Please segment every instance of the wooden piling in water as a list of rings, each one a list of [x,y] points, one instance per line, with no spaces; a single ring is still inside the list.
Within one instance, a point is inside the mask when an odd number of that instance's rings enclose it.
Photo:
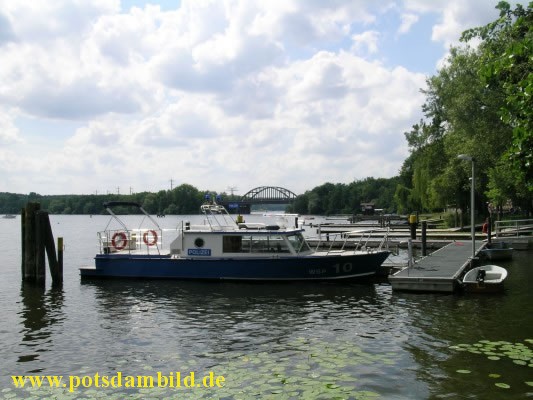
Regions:
[[[422,256],[426,256],[427,254],[427,221],[422,221],[421,226],[422,226],[421,231],[421,240],[422,252]]]
[[[61,266],[58,261],[59,255],[59,239],[63,238],[58,238],[58,254],[56,257],[56,252],[53,234],[52,231],[49,219],[49,214],[45,211],[41,211],[38,213],[41,220],[41,225],[43,232],[43,242],[48,258],[48,262],[53,284],[61,283],[63,278],[62,263],[61,259]],[[62,243],[61,245],[61,257],[62,255]]]
[[[45,248],[44,243],[45,239],[44,218],[44,212],[39,210],[35,214],[35,243],[33,244],[35,253],[36,266],[35,273],[35,280],[40,283],[40,282],[44,283],[46,276]],[[46,218],[48,215],[46,212]]]
[[[52,273],[52,277],[53,283],[61,284],[63,281],[63,238],[59,236],[57,244],[57,269],[53,272]]]
[[[492,219],[490,215],[489,216],[487,219],[487,238],[488,244],[491,244],[492,242]]]
[[[24,243],[23,245],[24,251],[22,255],[24,268],[24,274],[23,279],[26,281],[35,281],[37,277],[37,265],[36,238],[35,217],[36,211],[40,210],[40,204],[29,202],[26,206],[23,225],[24,235],[22,239]]]
[[[40,203],[28,203],[21,213],[21,229],[22,233],[21,237],[22,259],[21,267],[23,280],[27,282],[35,282],[44,284],[46,275],[46,270],[45,251],[48,257],[48,262],[53,283],[60,285],[63,279],[62,254],[62,237],[61,240],[61,251],[56,255],[53,235],[49,219],[49,214],[45,211],[40,211]]]
[[[24,282],[25,278],[25,234],[26,230],[25,219],[25,210],[24,206],[21,210],[21,273],[22,279]]]

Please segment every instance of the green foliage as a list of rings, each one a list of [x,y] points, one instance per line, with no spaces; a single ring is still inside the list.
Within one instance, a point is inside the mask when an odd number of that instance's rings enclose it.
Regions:
[[[508,164],[529,191],[533,191],[533,73],[531,67],[533,63],[533,1],[525,9],[519,3],[513,11],[507,2],[501,1],[497,7],[500,11],[500,18],[485,26],[472,29],[463,33],[462,40],[467,42],[473,39],[481,39],[478,75],[482,82],[489,88],[499,91],[503,99],[499,112],[502,121],[512,129],[512,141],[504,156]]]
[[[399,209],[416,209],[429,211],[454,205],[464,210],[469,202],[471,164],[457,159],[458,154],[467,154],[474,157],[476,169],[476,209],[485,210],[487,201],[500,204],[511,198],[513,204],[531,212],[533,180],[532,170],[533,158],[532,112],[533,74],[531,70],[533,59],[533,33],[532,2],[526,10],[518,4],[513,11],[507,2],[500,2],[497,7],[500,11],[500,18],[484,27],[471,29],[463,33],[462,40],[468,42],[473,39],[480,39],[481,43],[475,49],[467,46],[452,48],[445,66],[427,80],[426,101],[422,108],[425,118],[415,125],[405,135],[411,153],[400,172],[402,186],[397,189],[395,197]]]
[[[415,208],[411,203],[411,190],[402,184],[397,184],[394,195],[394,201],[397,206],[397,212],[403,214],[407,213]]]
[[[28,195],[7,193],[0,193],[0,213],[19,213],[28,201],[37,201],[41,203],[41,208],[53,214],[106,214],[102,204],[109,201],[133,201],[141,204],[146,211],[152,214],[196,214],[204,200],[204,193],[189,184],[184,184],[169,191],[160,191],[156,193],[144,192],[131,195],[60,195],[42,196],[32,192]],[[119,213],[126,213],[132,211],[124,208],[115,210]]]
[[[320,215],[349,214],[356,214],[361,212],[361,203],[366,202],[373,202],[376,208],[382,208],[390,212],[395,211],[394,194],[399,181],[398,177],[388,179],[382,178],[369,178],[359,181],[355,181],[349,184],[336,183],[338,184],[326,183],[311,190],[306,192],[302,195],[298,196],[290,210],[301,214]]]

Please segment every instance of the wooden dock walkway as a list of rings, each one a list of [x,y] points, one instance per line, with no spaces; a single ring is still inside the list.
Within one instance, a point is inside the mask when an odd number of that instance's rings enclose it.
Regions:
[[[446,292],[450,293],[455,291],[459,282],[457,281],[461,275],[470,264],[472,253],[472,240],[456,241],[449,244],[434,252],[420,260],[411,267],[406,268],[388,277],[393,290],[436,292]],[[485,247],[486,243],[476,241],[476,255]]]

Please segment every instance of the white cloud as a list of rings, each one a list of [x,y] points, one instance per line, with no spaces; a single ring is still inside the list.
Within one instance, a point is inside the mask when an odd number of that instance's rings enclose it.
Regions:
[[[408,32],[415,23],[419,20],[419,16],[415,14],[409,14],[411,13],[407,14],[402,14],[401,17],[401,24],[399,28],[398,29],[398,33],[400,34],[404,34]]]
[[[8,112],[7,110],[3,110],[0,106],[0,145],[6,145],[22,141],[20,137],[20,132],[15,123],[12,116],[15,112]]]
[[[370,54],[374,54],[378,52],[378,46],[380,35],[380,33],[376,31],[367,31],[362,33],[358,34],[352,36],[353,43],[352,50],[357,53],[364,53],[365,51]]]
[[[116,14],[120,9],[119,0],[99,0],[83,1],[55,0],[51,2],[30,2],[3,0],[0,3],[0,8],[10,21],[13,33],[19,41],[36,40],[42,42],[51,41],[63,38],[79,39],[91,26],[95,18],[104,14]]]
[[[245,190],[268,184],[284,186],[298,193],[326,182],[347,182],[369,176],[395,176],[407,153],[403,132],[419,119],[425,77],[400,66],[389,67],[379,61],[387,59],[385,42],[398,33],[405,33],[428,15],[437,16],[432,37],[418,38],[417,47],[433,40],[446,45],[457,38],[457,32],[495,15],[481,0],[389,1],[375,5],[363,0],[305,1],[236,1],[182,0],[173,11],[163,11],[156,5],[137,6],[123,13],[118,0],[19,2],[0,0],[0,141],[11,148],[0,147],[0,172],[10,177],[3,190],[48,193],[94,193],[132,185],[137,191],[167,188],[170,177],[203,189],[223,190],[230,185]],[[70,135],[57,135],[49,121],[78,121]],[[17,120],[19,114],[36,121],[44,138],[40,141]],[[378,19],[393,12],[396,25],[381,29]],[[40,182],[30,180],[25,174],[32,169],[44,171]],[[47,147],[50,137],[54,138],[54,147]],[[19,144],[32,135],[26,147]]]
[[[434,0],[430,2],[423,0],[405,0],[406,9],[418,14],[432,13],[439,15],[439,20],[437,24],[433,26],[432,33],[432,40],[442,43],[444,48],[448,49],[450,45],[454,45],[458,44],[461,33],[465,30],[470,28],[484,25],[494,20],[498,17],[498,13],[495,8],[499,1],[497,0]]]

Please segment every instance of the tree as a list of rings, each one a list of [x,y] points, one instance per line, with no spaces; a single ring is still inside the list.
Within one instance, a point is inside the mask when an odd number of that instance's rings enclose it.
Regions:
[[[150,193],[144,197],[144,201],[141,203],[143,208],[149,213],[152,214],[158,214],[159,212],[158,199],[156,194]]]
[[[533,1],[525,9],[518,3],[513,11],[508,2],[502,1],[496,6],[500,11],[500,17],[495,21],[485,26],[471,29],[463,33],[461,40],[467,42],[475,38],[481,39],[478,75],[486,86],[501,93],[504,98],[499,114],[503,122],[512,128],[512,144],[507,150],[504,157],[508,160],[522,182],[527,187],[529,192],[533,190],[533,74],[531,66],[533,62]]]
[[[480,64],[479,59],[484,49],[480,48],[460,47],[452,48],[445,66],[427,80],[427,88],[423,92],[426,96],[426,101],[422,108],[426,118],[413,126],[412,130],[405,134],[411,154],[404,164],[400,173],[401,186],[397,189],[395,197],[399,207],[405,209],[407,205],[425,210],[432,210],[454,204],[459,206],[464,210],[467,203],[463,199],[468,198],[469,188],[470,164],[457,161],[458,154],[468,154],[476,158],[476,195],[477,209],[486,202],[485,194],[489,178],[488,173],[490,168],[498,164],[502,154],[506,153],[513,136],[513,128],[501,119],[500,111],[505,102],[505,96],[500,88],[488,85],[480,76]]]

